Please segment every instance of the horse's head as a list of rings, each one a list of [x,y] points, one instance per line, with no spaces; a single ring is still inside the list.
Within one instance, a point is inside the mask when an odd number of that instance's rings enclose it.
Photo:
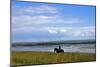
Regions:
[[[54,52],[58,53],[56,52],[58,52],[58,48],[54,48]]]
[[[54,51],[58,50],[58,48],[54,48]]]

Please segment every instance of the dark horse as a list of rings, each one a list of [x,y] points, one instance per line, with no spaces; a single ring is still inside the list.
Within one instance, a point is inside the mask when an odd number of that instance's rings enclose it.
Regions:
[[[62,50],[60,45],[59,48],[54,48],[54,52],[59,53],[63,53],[64,52],[63,48]]]

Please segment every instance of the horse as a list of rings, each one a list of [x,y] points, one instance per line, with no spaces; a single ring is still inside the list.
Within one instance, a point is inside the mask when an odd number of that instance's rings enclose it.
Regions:
[[[62,49],[54,48],[54,52],[57,53],[63,53],[65,51]]]

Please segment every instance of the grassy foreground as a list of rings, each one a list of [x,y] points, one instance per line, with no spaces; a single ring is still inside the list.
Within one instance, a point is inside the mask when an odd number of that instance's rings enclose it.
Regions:
[[[96,55],[92,53],[70,53],[64,52],[66,53],[60,53],[46,52],[12,52],[11,59],[11,66],[22,65],[30,65],[45,64],[49,64],[58,63],[62,63],[77,62],[83,62],[88,61],[86,62],[91,61],[95,61],[96,59]]]

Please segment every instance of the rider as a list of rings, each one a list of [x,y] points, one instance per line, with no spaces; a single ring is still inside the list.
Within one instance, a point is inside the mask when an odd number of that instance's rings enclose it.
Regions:
[[[61,47],[59,44],[59,49],[60,51]]]

